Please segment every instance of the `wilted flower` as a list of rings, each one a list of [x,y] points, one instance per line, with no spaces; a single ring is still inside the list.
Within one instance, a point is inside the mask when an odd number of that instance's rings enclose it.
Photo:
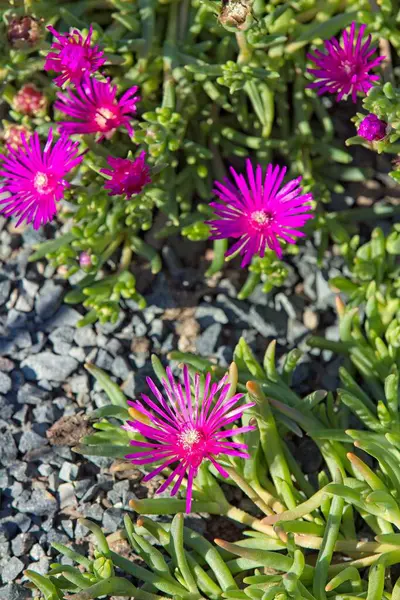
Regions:
[[[0,210],[7,217],[12,215],[19,216],[17,227],[24,220],[28,223],[33,222],[33,226],[36,230],[43,224],[51,220],[56,212],[56,202],[63,197],[64,189],[69,186],[68,182],[64,179],[65,175],[82,160],[82,156],[77,156],[79,142],[72,143],[67,137],[62,137],[53,144],[53,133],[51,129],[44,150],[41,149],[38,133],[34,133],[28,142],[22,135],[22,147],[15,149],[11,149],[8,156],[0,155],[3,163],[0,167],[0,176],[4,178],[0,185],[0,194],[8,193],[8,197],[0,199],[0,204],[5,205]]]
[[[176,495],[185,475],[187,475],[186,511],[191,512],[193,481],[203,460],[209,460],[223,477],[228,477],[228,473],[217,461],[218,455],[223,455],[249,458],[245,444],[225,440],[231,436],[253,430],[254,426],[242,426],[235,429],[224,429],[240,418],[246,409],[255,406],[253,402],[242,405],[237,405],[244,394],[237,394],[228,398],[230,386],[225,376],[218,384],[211,384],[211,375],[207,374],[203,391],[200,391],[200,377],[197,373],[194,378],[194,395],[191,390],[188,368],[185,366],[183,372],[184,385],[175,381],[171,371],[167,367],[167,380],[161,381],[168,400],[166,400],[152,380],[147,378],[147,384],[157,400],[153,402],[147,395],[142,394],[143,404],[139,401],[128,403],[143,416],[142,420],[129,421],[125,428],[139,433],[154,442],[132,440],[130,444],[144,450],[126,456],[134,465],[144,465],[156,462],[162,463],[144,478],[144,482],[150,480],[172,463],[178,463],[156,493],[161,493],[176,479],[170,495]]]
[[[318,95],[326,92],[337,94],[337,102],[350,94],[354,103],[357,99],[357,92],[367,92],[379,78],[378,74],[373,76],[370,71],[384,60],[384,55],[371,59],[377,48],[371,47],[371,35],[362,44],[362,40],[367,26],[362,23],[356,38],[356,23],[352,22],[349,32],[345,30],[342,34],[342,45],[336,37],[324,42],[325,52],[316,49],[313,53],[306,56],[317,65],[316,69],[309,68],[308,71],[316,77],[316,81],[308,85],[312,88],[318,88]]]
[[[92,263],[90,255],[86,252],[84,251],[80,253],[79,259],[79,263],[81,267],[87,267],[91,265]]]
[[[110,190],[110,195],[126,195],[129,199],[132,195],[140,193],[145,185],[151,182],[149,166],[145,163],[146,152],[142,151],[138,157],[133,160],[109,157],[106,159],[112,169],[101,169],[101,172],[110,177],[111,179],[105,183],[104,188]]]
[[[7,34],[7,38],[11,47],[15,49],[29,49],[35,47],[41,39],[43,34],[41,23],[42,22],[32,16],[26,15],[27,16],[15,17],[8,23]]]
[[[279,189],[283,181],[287,169],[269,164],[264,177],[262,167],[258,164],[255,173],[249,158],[246,162],[247,180],[231,167],[230,171],[234,179],[234,184],[227,179],[223,183],[215,182],[216,188],[214,192],[222,202],[209,203],[214,209],[216,217],[207,223],[211,226],[211,239],[239,238],[227,254],[229,256],[238,252],[243,256],[242,267],[247,265],[254,255],[264,256],[267,247],[274,251],[280,259],[282,255],[280,239],[294,245],[297,238],[306,235],[298,229],[304,225],[307,220],[312,218],[310,203],[313,199],[311,193],[302,194],[302,189],[299,185],[302,178],[298,177]]]
[[[23,146],[23,136],[27,141],[32,134],[31,130],[24,126],[11,123],[5,125],[4,131],[2,134],[2,138],[7,147],[15,150]]]
[[[18,112],[24,115],[37,116],[46,111],[45,110],[47,105],[47,97],[33,84],[28,83],[21,88],[13,98],[13,108]]]
[[[57,92],[58,99],[55,103],[56,109],[77,120],[78,121],[60,122],[60,131],[69,135],[76,134],[86,134],[101,133],[99,141],[105,137],[110,137],[118,127],[125,127],[132,136],[133,132],[130,122],[137,109],[136,105],[141,99],[135,95],[138,90],[137,86],[128,89],[118,101],[116,97],[117,87],[111,84],[109,80],[102,82],[85,76],[81,83],[77,86],[75,91],[69,89],[65,92]]]
[[[386,136],[387,124],[386,122],[378,118],[375,114],[371,113],[364,118],[360,123],[357,130],[358,135],[371,142],[374,141],[378,141],[382,139]]]
[[[52,50],[47,56],[44,69],[48,71],[50,70],[61,73],[54,81],[60,87],[69,81],[77,85],[81,81],[84,74],[88,75],[98,70],[105,62],[104,53],[100,50],[98,45],[91,47],[91,40],[93,32],[92,26],[90,26],[88,34],[85,39],[80,32],[75,29],[70,33],[58,33],[51,25],[46,28],[53,34],[57,41],[53,41]]]

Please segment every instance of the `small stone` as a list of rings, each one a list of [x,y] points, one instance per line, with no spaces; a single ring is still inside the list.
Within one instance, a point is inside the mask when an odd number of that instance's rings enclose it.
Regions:
[[[67,462],[64,462],[59,474],[60,479],[61,479],[66,482],[70,482],[76,480],[78,473],[79,469],[77,465],[70,463],[66,461]]]
[[[77,321],[81,319],[82,315],[77,311],[69,306],[63,305],[52,318],[46,321],[45,326],[45,330],[49,332],[53,331],[56,328],[65,326],[76,327]]]
[[[121,356],[117,356],[114,360],[111,367],[111,371],[114,376],[120,379],[125,380],[129,375],[131,369],[126,359]]]
[[[30,552],[30,556],[33,560],[37,561],[38,560],[46,555],[45,551],[39,543],[35,543],[32,547]]]
[[[57,500],[49,492],[42,488],[34,489],[31,495],[28,499],[22,498],[22,496],[13,502],[14,508],[24,513],[30,513],[39,516],[46,516],[50,513],[54,513],[57,509]]]
[[[8,583],[14,581],[22,571],[24,568],[24,563],[15,556],[14,556],[3,565],[2,572],[2,578],[5,583]]]
[[[100,349],[98,353],[96,362],[96,366],[106,371],[110,371],[113,363],[113,359],[112,358],[105,350],[101,349]]]
[[[216,351],[220,335],[222,331],[222,327],[220,323],[215,323],[207,328],[201,335],[197,340],[196,345],[198,353],[202,356],[209,356],[215,353]]]
[[[64,326],[66,327],[58,327],[50,334],[49,338],[53,345],[54,352],[58,354],[64,355],[69,353],[74,337],[74,329],[71,327]]]
[[[49,319],[56,312],[60,305],[64,291],[62,285],[55,284],[53,280],[48,279],[40,290],[35,302],[35,312],[42,321]]]
[[[89,393],[89,380],[88,376],[85,372],[84,374],[76,375],[69,379],[68,383],[72,392],[75,394],[84,393]]]
[[[69,351],[69,355],[73,358],[77,360],[78,362],[83,363],[85,360],[85,352],[83,348],[77,347],[72,347]]]
[[[32,597],[28,589],[21,585],[13,583],[10,583],[4,587],[0,588],[0,600],[26,600]]]
[[[10,466],[8,470],[11,476],[19,482],[25,482],[29,480],[29,479],[26,474],[27,466],[28,466],[26,462],[18,461],[17,461],[11,465]]]
[[[73,522],[70,520],[61,520],[61,525],[68,536],[68,537],[72,539],[74,536],[74,531]]]
[[[96,346],[96,335],[92,327],[88,326],[76,329],[74,337],[74,340],[77,345],[81,347],[87,347]]]
[[[37,380],[44,379],[50,381],[61,382],[65,381],[78,366],[78,362],[70,356],[59,356],[47,351],[46,351],[33,356],[30,356],[22,361],[21,365],[23,373],[28,380]]]
[[[29,564],[29,570],[30,570],[42,575],[47,575],[49,568],[50,559],[46,556],[43,556],[39,561]]]
[[[19,444],[19,451],[22,453],[30,452],[39,448],[40,448],[48,443],[46,439],[42,437],[33,431],[27,431],[22,434]]]
[[[0,357],[0,372],[12,372],[15,367],[15,365],[13,361],[5,357]]]
[[[304,324],[309,330],[313,330],[317,328],[319,323],[319,319],[318,314],[309,308],[306,308],[303,314],[303,322]]]
[[[1,434],[0,455],[0,461],[4,466],[8,466],[16,460],[17,454],[17,447],[11,432],[7,431]]]
[[[0,281],[0,307],[4,305],[7,301],[11,290],[11,284],[9,280],[3,280],[5,281]]]
[[[35,539],[33,535],[29,533],[20,533],[12,540],[11,545],[14,556],[18,557],[26,555],[29,551],[34,543]]]
[[[0,393],[3,394],[7,394],[11,389],[12,385],[12,381],[10,377],[4,373],[0,371]]]
[[[87,518],[95,520],[101,522],[103,518],[104,511],[103,507],[96,503],[97,504],[87,505],[83,511],[84,516]]]
[[[23,404],[38,404],[47,399],[49,395],[47,391],[41,389],[34,385],[29,383],[25,383],[18,391],[17,395],[17,399],[18,403]]]
[[[104,512],[103,521],[103,528],[106,533],[112,533],[116,531],[121,525],[122,521],[122,510],[114,508],[110,508]]]
[[[209,304],[200,304],[196,309],[195,314],[195,318],[200,324],[202,328],[206,328],[216,322],[223,324],[228,324],[228,319],[224,311],[220,308],[213,306]]]

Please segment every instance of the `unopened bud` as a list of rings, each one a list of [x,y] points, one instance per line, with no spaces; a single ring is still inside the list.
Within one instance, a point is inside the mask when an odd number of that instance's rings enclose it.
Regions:
[[[21,88],[13,98],[13,108],[22,115],[38,116],[46,111],[47,99],[43,93],[33,84],[28,83]]]
[[[42,22],[32,16],[12,17],[8,25],[7,36],[8,41],[11,47],[15,49],[29,49],[35,47],[41,39],[43,35]]]

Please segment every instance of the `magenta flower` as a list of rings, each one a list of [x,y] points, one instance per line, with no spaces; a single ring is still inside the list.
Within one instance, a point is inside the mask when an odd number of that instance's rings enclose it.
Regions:
[[[130,122],[137,109],[136,105],[140,98],[136,94],[138,87],[134,86],[126,91],[118,101],[116,97],[117,87],[112,85],[109,80],[102,82],[85,76],[74,92],[69,88],[65,93],[57,92],[58,99],[54,105],[56,109],[77,120],[60,123],[60,131],[69,135],[76,134],[86,134],[101,133],[99,141],[105,137],[111,137],[117,128],[122,126],[126,128],[129,134],[134,135]]]
[[[316,77],[316,81],[310,84],[309,88],[318,88],[318,95],[328,92],[337,95],[337,102],[351,94],[354,103],[357,99],[357,92],[367,92],[379,78],[378,74],[373,76],[370,71],[384,60],[384,55],[371,59],[377,48],[371,47],[371,35],[362,43],[363,36],[367,26],[362,24],[359,29],[357,37],[355,37],[356,23],[352,22],[349,32],[345,30],[342,34],[342,45],[335,37],[324,42],[325,52],[318,50],[306,56],[317,65],[316,69],[306,69]]]
[[[253,402],[237,406],[243,394],[237,394],[228,398],[230,386],[225,376],[218,384],[211,384],[211,376],[207,373],[203,392],[200,391],[200,376],[196,373],[194,380],[194,395],[191,390],[188,368],[185,366],[183,372],[184,385],[175,381],[171,371],[167,368],[168,381],[161,381],[168,400],[166,400],[152,380],[147,377],[147,384],[158,402],[153,401],[146,395],[142,394],[144,405],[139,401],[128,403],[143,416],[142,420],[129,421],[123,428],[139,433],[154,442],[132,440],[130,444],[144,450],[125,456],[135,465],[145,465],[157,462],[161,464],[144,477],[144,481],[150,480],[171,464],[175,463],[171,473],[156,493],[161,493],[176,479],[170,495],[176,494],[186,474],[187,477],[186,513],[191,511],[193,481],[203,460],[209,460],[223,477],[229,477],[228,473],[216,460],[219,455],[249,458],[246,444],[226,440],[231,436],[254,430],[253,426],[242,426],[235,429],[224,429],[242,416],[245,409],[255,406]]]
[[[91,47],[91,40],[93,32],[92,26],[90,26],[87,37],[84,39],[79,31],[75,29],[70,33],[58,33],[51,25],[46,28],[53,34],[57,41],[53,42],[52,47],[53,51],[47,55],[44,70],[48,71],[50,70],[61,73],[54,81],[57,85],[61,87],[69,81],[76,85],[80,82],[85,74],[90,74],[95,72],[106,62],[103,54],[98,45]]]
[[[310,202],[312,198],[312,193],[302,194],[302,188],[298,186],[302,178],[298,177],[280,188],[287,169],[269,164],[264,177],[262,167],[258,164],[255,173],[251,161],[246,159],[247,181],[243,175],[239,174],[231,167],[230,171],[234,179],[234,184],[227,179],[223,183],[215,182],[216,188],[214,192],[222,202],[211,202],[216,218],[208,222],[211,227],[211,239],[239,238],[227,254],[229,257],[237,252],[243,256],[241,267],[248,265],[254,255],[264,256],[267,246],[281,258],[282,252],[279,241],[284,240],[293,245],[297,238],[306,235],[297,229],[303,226],[307,220],[312,218]]]
[[[104,188],[110,190],[110,195],[121,195],[125,194],[130,199],[132,195],[140,193],[145,185],[151,182],[149,166],[145,162],[146,153],[144,150],[137,158],[133,160],[109,157],[108,156],[107,161],[110,165],[112,169],[101,169],[100,172],[112,178],[104,184]]]
[[[371,113],[364,118],[360,123],[357,130],[358,135],[368,141],[378,141],[382,139],[386,136],[387,124],[386,122],[380,119],[374,114]]]
[[[64,189],[69,186],[68,182],[64,179],[65,175],[81,161],[83,156],[77,156],[79,142],[72,143],[67,137],[62,137],[53,144],[53,133],[51,129],[43,152],[40,146],[39,137],[35,131],[28,141],[22,133],[22,146],[16,149],[10,146],[8,156],[0,155],[3,164],[0,168],[0,176],[4,178],[0,185],[0,193],[8,193],[8,197],[0,199],[0,204],[5,205],[0,210],[7,217],[13,215],[19,216],[17,227],[24,220],[28,223],[32,222],[35,229],[48,222],[56,214],[56,202],[63,197]]]

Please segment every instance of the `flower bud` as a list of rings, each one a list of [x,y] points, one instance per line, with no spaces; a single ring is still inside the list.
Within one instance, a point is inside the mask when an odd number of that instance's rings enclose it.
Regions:
[[[26,15],[27,16],[18,17],[14,16],[8,24],[7,37],[10,46],[15,49],[29,49],[35,47],[41,39],[43,34],[42,30],[41,21],[32,16]]]
[[[93,563],[93,571],[95,575],[99,578],[103,579],[107,579],[114,576],[114,570],[112,561],[100,555]]]
[[[37,116],[45,112],[47,104],[47,99],[35,85],[28,83],[21,88],[13,98],[13,108],[22,115]]]
[[[386,122],[378,118],[375,114],[371,113],[364,118],[360,123],[357,130],[358,135],[366,140],[370,142],[382,140],[386,136],[387,126]]]
[[[5,125],[4,131],[2,134],[2,139],[4,143],[14,149],[18,149],[18,148],[23,146],[22,137],[22,133],[27,141],[33,133],[26,127],[22,125],[18,125],[10,123],[10,124]]]
[[[92,263],[90,255],[86,252],[84,251],[80,253],[79,259],[79,263],[82,268],[91,266]]]
[[[252,12],[252,0],[222,0],[222,8],[219,17],[219,21],[223,26],[235,28],[241,30],[246,29],[247,22]]]

